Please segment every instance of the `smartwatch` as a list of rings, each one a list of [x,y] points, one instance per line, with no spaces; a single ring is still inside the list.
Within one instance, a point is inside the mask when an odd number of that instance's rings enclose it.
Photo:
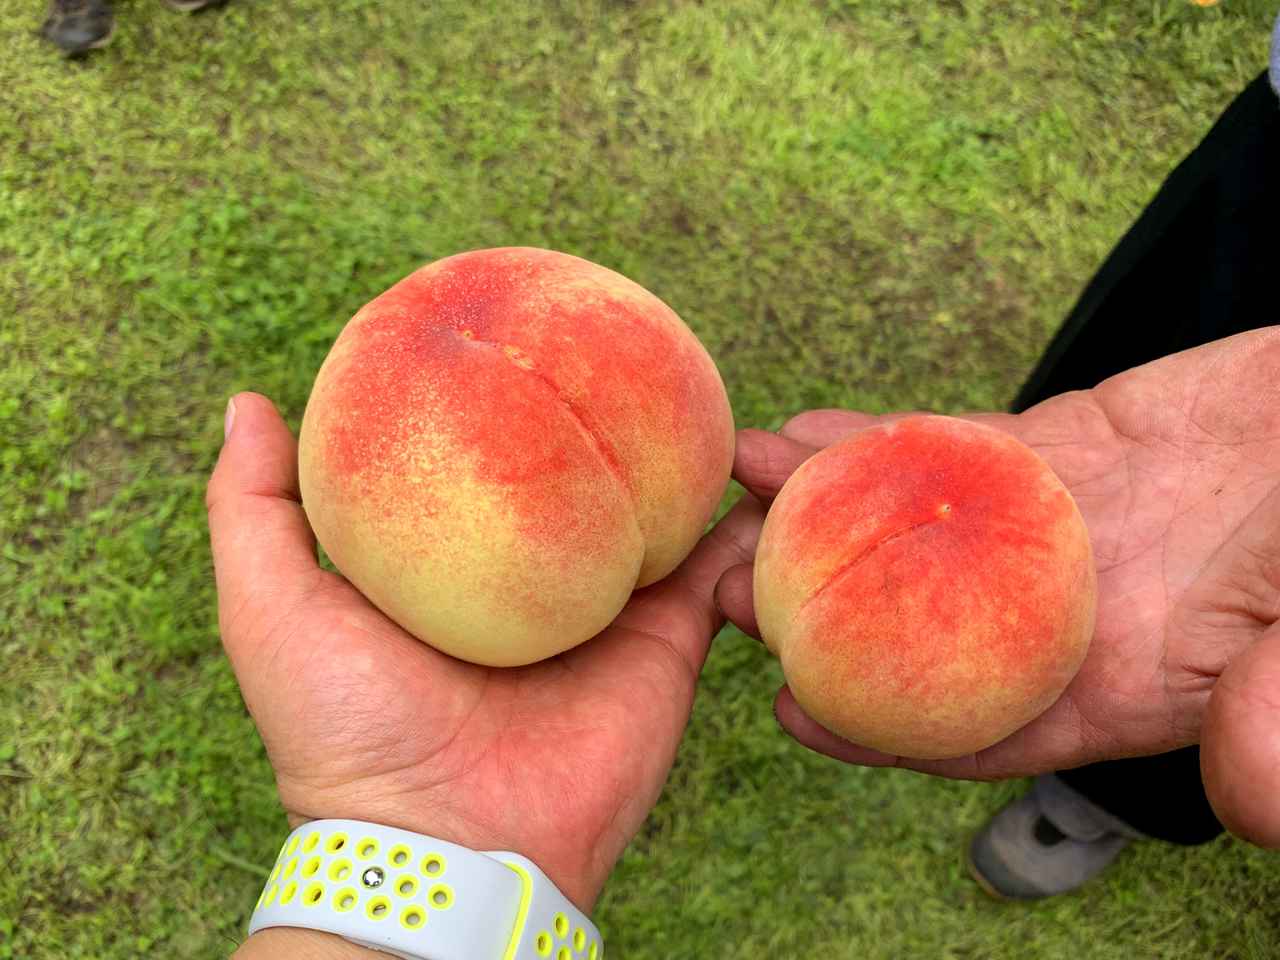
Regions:
[[[273,926],[292,926],[333,933],[363,947],[413,960],[603,960],[603,942],[597,929],[531,860],[511,852],[479,852],[425,835],[360,821],[320,820],[308,822],[293,831],[283,845],[249,922],[249,935]]]

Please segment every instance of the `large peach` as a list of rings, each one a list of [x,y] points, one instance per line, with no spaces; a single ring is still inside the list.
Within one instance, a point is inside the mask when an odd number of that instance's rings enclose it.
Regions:
[[[925,759],[963,756],[999,741],[1043,712],[1062,692],[1079,668],[1092,636],[1096,597],[1096,577],[1088,533],[1071,494],[1035,452],[1005,433],[965,420],[936,416],[912,416],[858,432],[807,460],[788,480],[768,512],[757,551],[754,576],[754,605],[764,641],[777,654],[794,697],[813,719],[853,742],[896,755]]]
[[[664,577],[689,553],[722,497],[732,460],[733,422],[722,381],[705,349],[674,312],[651,293],[615,272],[569,255],[534,248],[480,250],[439,260],[413,273],[361,309],[342,331],[317,376],[300,431],[300,472],[304,505],[319,540],[340,571],[381,609],[418,638],[456,657],[488,665],[520,665],[551,656],[591,638],[617,615],[634,589]]]

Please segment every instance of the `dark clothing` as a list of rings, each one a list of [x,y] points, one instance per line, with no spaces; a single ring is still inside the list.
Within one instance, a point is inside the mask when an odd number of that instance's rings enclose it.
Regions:
[[[1264,72],[1231,104],[1206,137],[1176,169],[1097,272],[1015,401],[1016,412],[1064,391],[1091,388],[1107,377],[1166,355],[1280,321],[1280,106]],[[1159,756],[1107,762],[1059,773],[1061,780],[1147,836],[1185,844],[1205,843],[1223,830],[1206,800],[1199,773],[1199,747],[1190,747]]]
[[[1058,778],[1098,806],[1148,837],[1178,844],[1193,845],[1208,842],[1224,831],[1205,795],[1200,774],[1198,745],[1153,756],[1101,762],[1057,773]]]
[[[1280,321],[1280,104],[1264,72],[1231,104],[1207,136],[1176,169],[1097,272],[1016,399],[1014,409],[1019,411],[1045,398],[1074,389],[1088,389],[1112,375],[1172,353]]]

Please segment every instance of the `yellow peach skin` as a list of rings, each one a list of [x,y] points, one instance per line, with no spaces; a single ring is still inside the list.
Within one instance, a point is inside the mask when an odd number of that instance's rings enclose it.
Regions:
[[[522,665],[551,656],[593,637],[617,615],[634,589],[664,577],[687,555],[712,515],[727,484],[733,449],[733,422],[722,380],[703,346],[670,308],[637,284],[605,268],[565,254],[529,248],[504,248],[459,254],[420,269],[362,308],[341,333],[317,376],[302,424],[299,456],[303,502],[318,539],[341,572],[390,617],[423,641],[460,659],[493,666]]]
[[[807,460],[787,482],[771,507],[757,548],[753,599],[763,639],[778,656],[795,699],[813,719],[850,741],[895,755],[927,760],[963,756],[996,743],[1037,716],[1059,697],[1083,661],[1092,635],[1096,602],[1096,576],[1088,532],[1071,495],[1038,455],[1009,435],[969,421],[937,416],[913,416],[859,432]]]

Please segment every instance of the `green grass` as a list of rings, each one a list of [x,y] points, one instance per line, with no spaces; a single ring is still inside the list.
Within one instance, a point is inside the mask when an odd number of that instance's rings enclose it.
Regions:
[[[899,0],[811,2],[381,3],[364,0],[234,3],[217,13],[182,19],[153,2],[122,2],[114,45],[83,63],[63,63],[32,35],[40,0],[0,0],[0,511],[0,957],[220,957],[233,947],[283,827],[265,757],[219,650],[201,497],[228,392],[249,387],[270,393],[295,425],[328,342],[358,305],[425,260],[466,248],[519,243],[563,248],[623,271],[671,302],[718,358],[741,425],[776,426],[791,412],[818,405],[951,410],[1005,405],[1084,282],[1163,177],[1263,63],[1272,3],[1229,0],[1208,10],[1177,0],[1133,4]],[[1146,844],[1083,893],[1035,907],[992,904],[963,875],[958,854],[967,835],[1019,787],[942,783],[895,772],[849,769],[807,754],[775,730],[768,705],[779,671],[757,646],[727,631],[715,648],[686,742],[664,798],[618,869],[597,912],[615,957],[1266,958],[1280,939],[1280,871],[1272,858],[1227,839],[1195,852]]]

